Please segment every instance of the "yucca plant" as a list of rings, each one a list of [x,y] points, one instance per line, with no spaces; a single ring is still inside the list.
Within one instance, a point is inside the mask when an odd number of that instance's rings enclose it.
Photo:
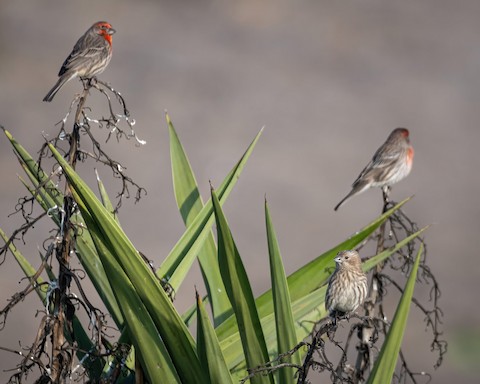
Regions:
[[[409,199],[392,206],[365,227],[286,277],[270,210],[265,201],[266,239],[270,269],[271,289],[256,298],[222,207],[236,183],[261,135],[260,131],[217,189],[212,187],[210,199],[206,203],[202,201],[193,171],[170,118],[166,115],[170,139],[173,183],[176,201],[186,226],[184,233],[157,270],[153,269],[124,232],[115,214],[115,210],[102,183],[98,177],[98,197],[75,171],[76,160],[81,157],[70,147],[66,157],[60,153],[54,140],[45,146],[58,165],[53,174],[66,176],[66,189],[62,191],[9,132],[5,132],[29,180],[23,181],[31,196],[59,228],[57,239],[71,238],[70,250],[79,260],[121,334],[115,344],[103,338],[105,314],[90,306],[78,280],[68,271],[64,297],[58,294],[61,279],[51,268],[52,256],[58,249],[54,243],[42,257],[41,268],[36,268],[22,254],[12,239],[1,232],[6,244],[3,250],[9,249],[30,281],[24,292],[36,291],[47,310],[40,328],[40,337],[22,360],[14,377],[19,383],[32,366],[39,369],[42,382],[62,383],[71,380],[73,371],[88,378],[91,382],[114,383],[130,382],[169,383],[285,383],[306,382],[310,369],[320,368],[329,372],[328,378],[335,382],[356,382],[387,383],[393,379],[419,267],[425,277],[424,248],[418,240],[425,229],[409,228],[404,237],[392,239],[390,247],[381,250],[364,262],[363,267],[378,279],[386,260],[400,255],[405,262],[402,267],[408,278],[393,321],[376,322],[371,318],[355,317],[347,323],[354,329],[374,329],[375,339],[358,340],[374,357],[365,366],[350,370],[346,348],[340,362],[315,361],[315,352],[325,356],[324,345],[334,341],[335,328],[328,320],[324,306],[325,288],[338,250],[359,248],[380,230],[383,238],[388,222],[394,230],[396,223],[403,222],[401,208]],[[207,295],[204,299],[192,293],[192,309],[179,314],[172,302],[172,292],[177,292],[196,259],[200,265]],[[76,319],[77,302],[82,303],[92,322],[92,328]],[[59,336],[63,343],[47,352],[44,341],[50,333],[55,341]],[[89,119],[80,124],[76,120],[72,139],[79,138],[78,132],[93,120]],[[77,119],[87,115],[82,100],[78,105]],[[378,356],[371,351],[375,340],[382,344]],[[433,346],[443,347],[435,328]],[[71,285],[77,285],[81,295],[74,300]],[[69,264],[57,254],[61,272]],[[196,316],[196,338],[189,330]],[[358,354],[358,360],[366,362],[365,356]],[[47,355],[52,363],[48,366],[44,363]],[[380,327],[386,336],[379,340]],[[215,222],[217,237],[211,231]],[[9,313],[10,304],[1,313]],[[397,373],[398,377],[405,377],[405,372]]]

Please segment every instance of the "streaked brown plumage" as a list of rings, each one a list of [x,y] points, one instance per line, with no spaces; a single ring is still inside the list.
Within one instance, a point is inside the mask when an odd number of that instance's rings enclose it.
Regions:
[[[368,293],[367,276],[362,270],[361,265],[361,259],[357,251],[351,250],[345,250],[338,253],[335,259],[336,264],[336,268],[329,280],[328,287],[326,292],[325,303],[326,308],[334,319],[345,316],[355,311],[363,303],[366,298]]]
[[[410,173],[412,166],[414,154],[414,150],[409,140],[409,131],[405,128],[396,128],[389,136],[384,144],[377,150],[372,159],[363,170],[352,185],[352,189],[346,197],[340,201],[334,209],[335,211],[350,198],[362,192],[371,187],[380,187],[387,195],[390,186],[398,182],[404,178]]]
[[[72,79],[78,77],[88,79],[103,72],[111,60],[112,52],[112,35],[116,32],[109,23],[104,21],[100,21],[92,25],[77,42],[72,51],[63,64],[58,74],[59,78],[57,82],[44,98],[43,101],[50,102],[63,85]]]

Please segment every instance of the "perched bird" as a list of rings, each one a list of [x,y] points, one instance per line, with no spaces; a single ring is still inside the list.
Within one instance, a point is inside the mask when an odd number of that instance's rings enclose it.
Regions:
[[[388,196],[389,190],[392,185],[405,178],[410,172],[412,167],[414,152],[409,140],[409,131],[405,128],[396,128],[389,136],[384,144],[377,150],[372,159],[363,170],[352,185],[352,189],[346,197],[340,201],[334,209],[335,211],[351,197],[361,193],[371,187],[381,187],[385,196]]]
[[[329,280],[325,300],[325,307],[335,322],[337,318],[343,317],[355,311],[363,303],[366,298],[368,291],[366,274],[362,271],[361,264],[361,259],[357,251],[351,250],[345,250],[338,253],[335,259],[336,264],[336,268]]]
[[[63,64],[58,74],[59,78],[57,82],[44,98],[43,101],[50,102],[63,85],[72,79],[79,77],[83,79],[89,79],[103,72],[111,60],[112,54],[112,35],[116,32],[109,23],[104,21],[99,21],[94,24],[79,38],[72,51]]]

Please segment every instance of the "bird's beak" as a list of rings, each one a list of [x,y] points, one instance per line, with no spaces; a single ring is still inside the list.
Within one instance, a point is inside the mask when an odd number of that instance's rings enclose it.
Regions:
[[[116,30],[112,28],[109,28],[107,32],[109,36],[110,35],[114,35],[112,34],[116,33]]]
[[[334,260],[335,262],[340,264],[342,261],[341,257],[336,257]]]

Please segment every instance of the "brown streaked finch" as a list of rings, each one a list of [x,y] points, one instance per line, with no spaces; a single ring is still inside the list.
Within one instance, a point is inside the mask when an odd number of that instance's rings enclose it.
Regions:
[[[372,159],[363,170],[352,185],[352,190],[337,205],[334,209],[335,211],[350,198],[372,187],[381,187],[385,197],[387,197],[391,186],[403,179],[410,173],[412,166],[414,154],[414,150],[409,140],[409,131],[405,128],[396,128],[389,136],[384,144],[377,150]]]
[[[58,74],[59,78],[57,82],[44,98],[43,101],[50,102],[65,83],[77,77],[84,79],[90,79],[96,75],[102,73],[110,62],[112,55],[112,35],[116,32],[109,23],[104,21],[99,21],[94,24],[79,38],[72,51],[63,64]]]
[[[345,250],[338,253],[335,259],[336,264],[336,268],[329,280],[325,300],[325,306],[331,317],[333,317],[335,323],[337,318],[341,318],[347,316],[358,308],[365,300],[368,292],[367,277],[363,271],[361,265],[361,259],[359,253],[353,250]]]

